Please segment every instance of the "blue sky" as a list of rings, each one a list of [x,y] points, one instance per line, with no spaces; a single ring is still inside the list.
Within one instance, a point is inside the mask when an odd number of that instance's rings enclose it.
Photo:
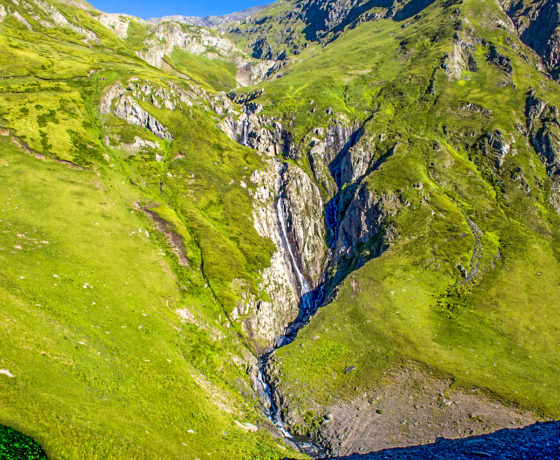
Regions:
[[[90,4],[105,12],[114,13],[126,13],[146,19],[153,17],[159,17],[169,15],[201,16],[216,15],[221,15],[243,10],[255,6],[270,3],[274,0],[162,0],[122,0],[117,2],[109,0],[89,0]]]

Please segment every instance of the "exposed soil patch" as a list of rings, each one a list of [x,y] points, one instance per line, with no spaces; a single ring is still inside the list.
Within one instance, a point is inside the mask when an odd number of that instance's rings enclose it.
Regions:
[[[173,225],[166,221],[155,212],[150,209],[158,206],[156,204],[141,207],[136,202],[136,207],[148,215],[152,219],[159,231],[165,235],[174,252],[178,258],[180,265],[185,266],[189,266],[189,262],[187,256],[186,251],[182,237],[178,233],[174,231]]]
[[[332,455],[336,456],[377,451],[382,449],[430,443],[441,437],[455,439],[492,432],[502,428],[523,427],[535,422],[534,415],[506,407],[480,392],[452,388],[452,380],[442,380],[419,369],[409,368],[396,370],[384,380],[375,391],[343,405],[329,408],[328,419],[320,427],[318,437]]]

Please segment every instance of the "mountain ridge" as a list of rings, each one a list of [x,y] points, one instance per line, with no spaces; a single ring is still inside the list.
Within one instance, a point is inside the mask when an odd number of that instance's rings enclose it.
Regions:
[[[0,406],[0,422],[33,436],[50,456],[71,458],[124,456],[180,458],[210,456],[217,458],[337,456],[434,441],[439,436],[458,438],[560,417],[556,318],[560,288],[560,93],[555,74],[555,20],[553,14],[542,38],[520,27],[527,18],[540,25],[551,2],[511,3],[480,0],[418,2],[361,0],[277,2],[234,24],[206,28],[169,19],[155,25],[126,15],[106,15],[82,3],[0,0],[0,138],[1,164],[0,254],[1,356],[0,395],[11,402]]]
[[[156,24],[162,22],[171,20],[180,22],[189,25],[193,25],[205,27],[215,27],[243,20],[250,17],[269,6],[268,4],[266,5],[256,6],[240,11],[218,16],[207,16],[203,17],[174,15],[147,19],[149,20],[147,21]]]

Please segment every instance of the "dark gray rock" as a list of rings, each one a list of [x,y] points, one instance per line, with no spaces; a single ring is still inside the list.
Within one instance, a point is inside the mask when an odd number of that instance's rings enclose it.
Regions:
[[[487,58],[488,62],[489,62],[499,67],[505,73],[509,76],[513,73],[513,67],[510,58],[506,56],[499,53],[496,47],[492,45],[490,48],[489,53]]]
[[[560,3],[556,0],[539,0],[535,1],[523,0],[501,0],[502,5],[516,26],[523,42],[536,51],[543,60],[551,75],[556,79],[560,79]]]

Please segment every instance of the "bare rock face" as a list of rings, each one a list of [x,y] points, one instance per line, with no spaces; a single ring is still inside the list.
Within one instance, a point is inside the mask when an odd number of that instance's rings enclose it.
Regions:
[[[506,136],[499,130],[487,134],[477,143],[476,149],[485,155],[491,158],[496,168],[501,168],[507,155],[511,149],[511,142],[506,141]]]
[[[238,67],[238,71],[236,75],[236,79],[240,86],[250,86],[259,83],[269,76],[271,72],[275,70],[275,61],[271,60],[255,61],[248,61],[243,58],[236,58],[235,62]]]
[[[160,139],[173,140],[173,136],[169,132],[158,120],[142,109],[136,101],[129,96],[125,95],[121,95],[116,99],[115,106],[114,115],[126,121],[127,123],[145,127]]]
[[[510,76],[513,72],[513,67],[510,58],[506,56],[499,53],[497,47],[492,45],[489,50],[487,60],[501,69],[506,75]]]
[[[145,24],[145,22],[139,18],[136,18],[128,15],[120,14],[101,13],[99,16],[94,16],[98,21],[106,27],[110,29],[118,36],[123,39],[126,39],[128,36],[128,31],[129,25],[131,20]]]
[[[195,55],[207,53],[209,49],[213,49],[222,57],[231,55],[237,51],[236,47],[231,41],[216,34],[206,29],[195,27],[187,27],[175,22],[164,22],[155,26],[151,36],[145,43],[146,49],[142,50],[139,54],[142,58],[155,67],[161,68],[164,57],[171,54],[175,47]]]
[[[146,128],[155,135],[162,139],[172,141],[173,137],[169,130],[164,126],[154,117],[144,110],[134,98],[134,86],[129,85],[129,87],[126,91],[119,82],[107,89],[101,99],[99,108],[102,114],[108,114],[112,112],[115,116],[124,120],[128,123]],[[169,99],[165,99],[170,103],[169,108],[176,108]],[[148,87],[144,89],[148,92]]]
[[[284,302],[297,302],[302,295],[315,289],[324,281],[328,266],[344,268],[342,262],[358,259],[364,261],[373,256],[387,243],[386,218],[396,213],[401,205],[399,198],[392,196],[375,196],[363,181],[376,167],[375,155],[380,156],[376,144],[384,144],[384,136],[376,137],[366,133],[365,124],[358,122],[352,123],[342,120],[326,129],[317,128],[297,142],[290,131],[278,120],[262,115],[262,107],[250,102],[245,102],[244,113],[230,111],[219,124],[229,137],[243,145],[256,149],[266,158],[286,157],[296,159],[306,155],[310,158],[311,176],[292,163],[267,160],[269,167],[277,168],[275,181],[268,173],[255,178],[259,184],[267,177],[266,194],[260,184],[255,201],[255,223],[260,234],[273,239],[285,260],[285,265],[273,264],[279,273],[270,279],[288,279],[295,296],[289,296]],[[280,332],[279,325],[286,325],[295,318],[296,308],[260,303],[258,311],[266,311],[269,318],[278,318],[277,326],[267,325],[264,335],[269,337]],[[350,186],[345,193],[345,201],[337,210],[338,193],[346,185]],[[317,183],[333,196],[328,205],[324,202]],[[377,238],[377,246],[365,255],[362,250]],[[254,336],[263,335],[254,324],[251,329]],[[287,315],[271,314],[274,308],[283,310]],[[392,147],[384,156],[394,155],[396,147]],[[267,294],[272,297],[271,283],[268,283]],[[257,311],[254,304],[250,310]],[[278,200],[282,200],[280,211]],[[330,248],[326,243],[331,239]]]
[[[137,136],[136,135],[132,143],[121,143],[120,148],[126,151],[133,153],[137,153],[142,151],[151,150],[156,150],[160,148],[157,142],[155,142],[143,139]]]
[[[34,0],[34,2],[46,15],[54,24],[49,25],[52,27],[57,26],[71,29],[85,37],[85,42],[88,43],[92,42],[99,44],[100,42],[96,34],[89,29],[85,29],[70,21],[56,8],[52,5],[42,0]],[[48,26],[46,22],[42,24]]]
[[[552,76],[556,79],[560,79],[560,5],[557,0],[542,0],[532,1],[522,0],[518,1],[508,0],[502,0],[500,2],[507,13],[512,19],[518,30],[520,36],[524,43],[535,50],[542,58]]]
[[[262,115],[262,111],[263,107],[257,104],[246,103],[244,113],[235,112],[231,112],[220,122],[220,128],[233,140],[243,145],[257,150],[261,153],[270,157],[275,157],[279,155],[290,157],[295,155],[296,147],[294,144],[292,135],[282,124],[279,119]]]
[[[557,107],[550,105],[536,96],[535,92],[531,90],[528,94],[525,109],[527,128],[531,144],[539,156],[547,170],[552,182],[551,191],[551,203],[560,214],[560,115]]]
[[[314,288],[320,283],[327,250],[325,242],[325,234],[323,214],[323,203],[318,188],[311,180],[308,175],[297,166],[289,165],[284,174],[284,185],[286,228],[290,245],[295,252],[300,256],[301,271],[306,278],[310,289]]]
[[[248,18],[254,15],[268,6],[268,5],[252,7],[242,11],[219,16],[196,17],[188,16],[168,16],[160,18],[151,18],[149,21],[155,24],[162,22],[171,20],[189,25],[195,25],[209,28],[224,25],[233,22],[237,22]]]
[[[335,263],[345,257],[353,256],[353,252],[361,246],[366,245],[374,238],[382,232],[384,223],[388,216],[392,216],[396,215],[401,204],[399,197],[392,195],[386,195],[378,196],[371,192],[365,182],[358,189],[350,203],[340,223],[335,244],[333,248],[333,260]]]
[[[267,170],[254,172],[251,180],[257,187],[253,194],[254,206],[253,215],[255,227],[260,235],[271,239],[278,248],[271,260],[271,266],[262,271],[262,281],[258,287],[271,300],[263,301],[251,295],[246,295],[243,303],[238,306],[236,317],[246,315],[245,325],[251,336],[255,341],[265,348],[271,345],[289,323],[297,318],[299,311],[298,306],[303,288],[300,276],[304,277],[309,289],[313,289],[320,283],[326,250],[322,214],[322,201],[317,187],[301,169],[294,165],[287,166],[276,160],[267,159]],[[282,218],[279,214],[279,199],[283,200]]]
[[[245,326],[253,340],[257,342],[261,348],[265,349],[273,343],[275,338],[281,334],[287,324],[298,315],[299,290],[293,274],[290,260],[286,255],[286,250],[282,241],[280,225],[277,214],[276,201],[281,185],[281,177],[282,165],[277,161],[268,158],[266,170],[256,171],[251,178],[256,187],[252,193],[253,201],[253,219],[256,230],[260,235],[271,239],[276,246],[277,250],[273,255],[269,266],[263,270],[259,290],[266,293],[269,300],[264,301],[248,293],[237,308],[236,316],[246,315]]]
[[[254,84],[264,79],[274,65],[274,61],[266,61],[254,62],[241,52],[232,41],[210,30],[201,27],[187,26],[177,21],[165,21],[150,26],[151,34],[144,44],[145,48],[138,53],[141,58],[155,67],[162,68],[165,63],[164,59],[172,53],[175,48],[179,49],[194,55],[203,55],[210,59],[218,59],[234,63],[238,68],[236,79],[240,86],[246,86]]]
[[[445,57],[442,63],[442,68],[446,73],[450,79],[460,80],[462,77],[462,72],[465,70],[472,72],[478,71],[478,66],[474,57],[474,54],[476,47],[474,43],[461,39],[454,39],[453,51]]]

